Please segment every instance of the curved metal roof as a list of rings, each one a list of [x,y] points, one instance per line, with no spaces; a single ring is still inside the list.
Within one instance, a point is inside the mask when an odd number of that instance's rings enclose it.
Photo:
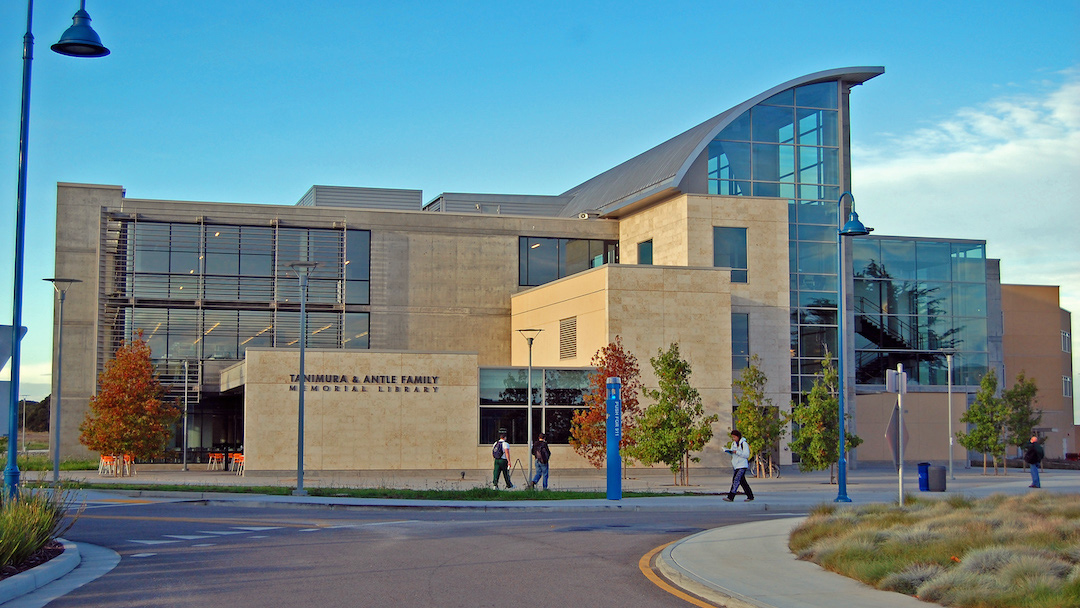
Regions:
[[[839,80],[855,86],[885,72],[883,67],[853,67],[833,69],[806,75],[786,82],[760,94],[577,186],[565,192],[562,196],[573,196],[561,215],[572,218],[583,212],[596,212],[606,215],[665,190],[679,187],[683,178],[693,162],[720,131],[747,110],[768,98],[787,89],[822,81]]]

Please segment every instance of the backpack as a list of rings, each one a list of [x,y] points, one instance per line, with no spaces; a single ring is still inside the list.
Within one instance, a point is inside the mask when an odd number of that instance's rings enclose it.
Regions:
[[[500,459],[504,458],[504,454],[503,443],[501,439],[496,441],[492,449],[492,454],[494,459]]]
[[[1037,452],[1033,447],[1028,447],[1023,457],[1024,462],[1028,464],[1039,464],[1039,460]]]

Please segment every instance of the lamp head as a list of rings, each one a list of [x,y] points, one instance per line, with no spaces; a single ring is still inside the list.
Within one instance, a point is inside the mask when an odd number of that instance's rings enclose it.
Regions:
[[[864,236],[869,234],[874,229],[865,227],[859,219],[857,212],[851,211],[847,222],[840,231],[840,236]]]
[[[543,331],[542,329],[519,329],[518,332],[531,344],[533,340],[537,335]]]
[[[318,262],[310,261],[296,261],[287,264],[299,278],[303,278],[307,276],[318,266]]]
[[[77,57],[102,57],[110,54],[110,50],[102,45],[100,38],[90,25],[91,18],[85,10],[81,8],[73,15],[73,25],[66,30],[59,41],[51,46],[52,50],[60,54]]]

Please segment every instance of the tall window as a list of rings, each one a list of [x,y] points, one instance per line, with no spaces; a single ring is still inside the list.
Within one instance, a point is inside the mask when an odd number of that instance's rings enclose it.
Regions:
[[[714,227],[714,267],[731,269],[731,282],[736,283],[747,283],[747,228]]]
[[[1071,335],[1069,331],[1061,331],[1062,345],[1062,351],[1066,353],[1071,353]]]
[[[731,324],[732,358],[732,368],[734,372],[749,367],[750,353],[749,320],[749,315],[745,313],[733,313]]]
[[[1072,378],[1068,376],[1063,376],[1063,397],[1072,397]]]
[[[638,243],[637,250],[637,263],[641,265],[653,265],[653,242],[652,239]]]

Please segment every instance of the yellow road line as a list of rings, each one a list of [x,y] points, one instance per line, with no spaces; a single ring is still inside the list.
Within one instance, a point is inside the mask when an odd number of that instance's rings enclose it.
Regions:
[[[708,603],[673,586],[656,574],[651,565],[653,557],[672,543],[669,543],[655,548],[640,558],[639,563],[639,568],[646,578],[663,590],[689,603],[702,608],[715,608],[714,604]]]

